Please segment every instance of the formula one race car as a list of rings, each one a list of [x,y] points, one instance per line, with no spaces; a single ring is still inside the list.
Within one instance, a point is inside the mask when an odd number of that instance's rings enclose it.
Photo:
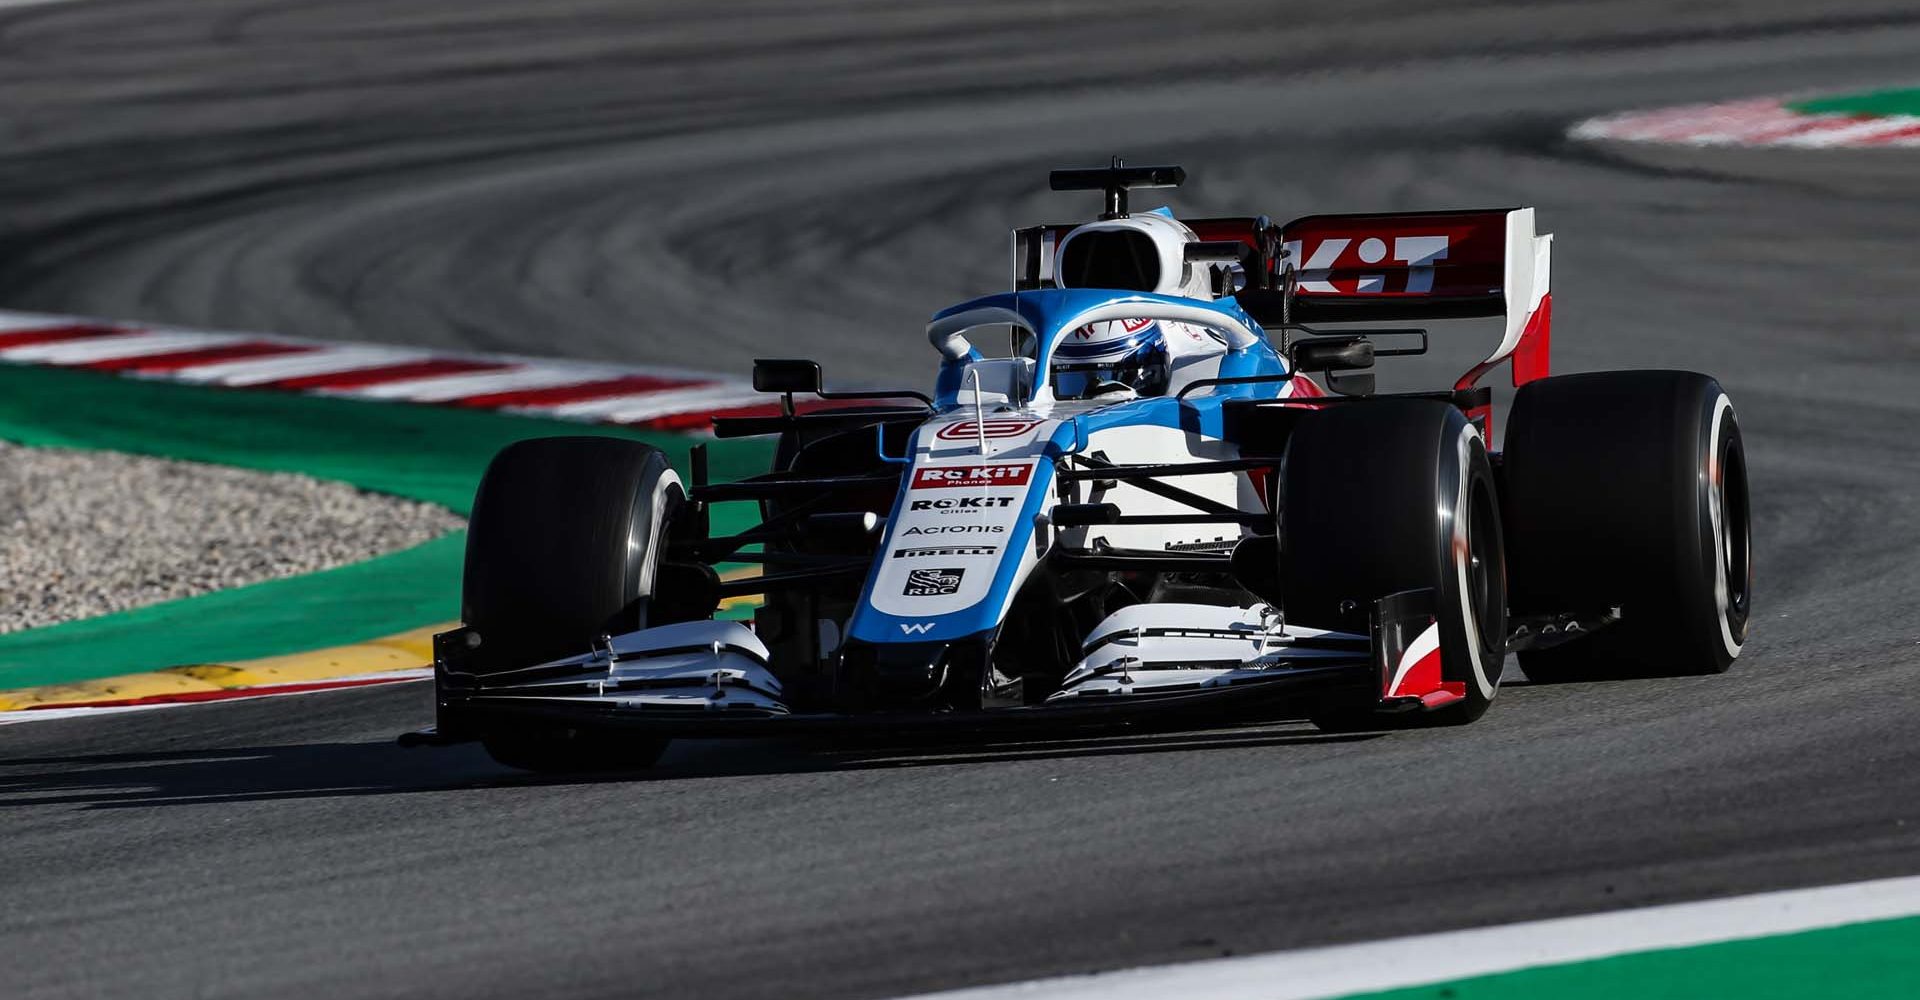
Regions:
[[[937,312],[926,331],[940,359],[935,392],[824,392],[817,363],[758,361],[754,387],[781,396],[777,414],[715,419],[716,436],[779,435],[773,470],[735,483],[709,483],[701,445],[683,482],[661,450],[610,436],[537,439],[508,446],[492,461],[474,501],[464,581],[463,627],[436,637],[437,724],[412,742],[481,741],[499,762],[532,769],[620,768],[651,764],[670,738],[931,727],[964,734],[1017,726],[1062,731],[1147,720],[1182,725],[1252,717],[1305,717],[1331,731],[1473,721],[1495,698],[1508,651],[1534,680],[1724,671],[1742,648],[1749,619],[1748,495],[1740,430],[1727,396],[1709,376],[1665,370],[1548,376],[1551,236],[1535,235],[1532,209],[1306,217],[1277,227],[1264,218],[1178,220],[1165,210],[1129,213],[1129,190],[1179,184],[1180,168],[1122,166],[1053,173],[1055,190],[1103,190],[1107,210],[1093,223],[1033,227],[1015,233],[1015,288]],[[1499,346],[1448,389],[1376,394],[1374,360],[1425,351],[1427,329],[1352,325],[1472,316],[1504,318]],[[1518,390],[1496,455],[1488,371],[1505,361]],[[759,526],[716,536],[710,510],[734,501],[758,504]],[[716,614],[724,601],[760,594],[750,624]]]

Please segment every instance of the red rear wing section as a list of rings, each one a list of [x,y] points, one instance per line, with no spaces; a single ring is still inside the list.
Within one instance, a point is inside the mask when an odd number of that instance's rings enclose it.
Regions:
[[[1493,353],[1459,380],[1458,388],[1470,388],[1488,369],[1511,357],[1515,386],[1547,375],[1550,344],[1550,235],[1535,234],[1532,208],[1440,212],[1309,216],[1275,227],[1263,217],[1183,220],[1203,243],[1241,243],[1253,250],[1244,288],[1235,297],[1263,325],[1409,321],[1472,317],[1504,317],[1502,340]],[[1035,288],[1050,284],[1053,251],[1073,225],[1052,225],[1016,231],[1014,287]]]
[[[1379,312],[1409,309],[1420,315],[1437,306],[1461,314],[1497,315],[1504,311],[1507,212],[1450,212],[1391,215],[1338,215],[1305,217],[1282,226],[1280,240],[1286,255],[1273,266],[1295,268],[1297,308],[1337,314],[1342,309],[1371,318]]]
[[[1468,388],[1492,367],[1511,357],[1515,386],[1546,375],[1549,367],[1551,235],[1536,234],[1532,208],[1513,209],[1396,214],[1310,216],[1279,227],[1280,255],[1269,262],[1276,280],[1271,281],[1262,313],[1271,313],[1285,294],[1284,272],[1293,269],[1291,319],[1295,322],[1383,321],[1503,316],[1502,341],[1486,359],[1460,379],[1458,388]]]

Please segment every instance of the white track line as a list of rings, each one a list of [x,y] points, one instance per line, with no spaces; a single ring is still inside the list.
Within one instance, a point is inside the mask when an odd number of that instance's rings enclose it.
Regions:
[[[394,348],[353,346],[335,348],[289,342],[289,346],[309,347],[305,353],[241,359],[188,367],[173,372],[173,377],[185,382],[208,383],[240,387],[311,375],[331,374],[423,360],[429,356],[425,352]]]
[[[691,411],[708,411],[715,412],[769,405],[773,400],[744,386],[733,385],[706,391],[697,397],[690,394],[668,399],[641,399],[635,404],[612,411],[605,418],[609,423],[636,424],[664,418]]]
[[[489,408],[575,421],[637,425],[655,421],[683,422],[720,410],[736,409],[771,402],[771,397],[754,393],[745,381],[677,368],[480,353],[461,353],[384,345],[313,341],[274,335],[207,332],[110,324],[82,318],[0,311],[0,333],[102,325],[119,332],[0,349],[0,361],[32,364],[77,365],[253,341],[285,346],[285,353],[220,360],[154,373],[130,373],[160,380],[240,388],[266,387],[279,380],[348,373],[428,361],[467,362],[480,369],[330,388],[319,384],[293,391],[336,397],[431,404],[461,402],[477,396],[565,387],[635,377],[667,383],[651,390],[605,387],[605,395],[562,403],[514,405],[487,404]]]
[[[557,365],[541,365],[436,376],[380,384],[340,391],[336,394],[373,399],[440,402],[493,393],[574,385],[616,377],[627,373]]]
[[[1714,104],[1693,105],[1603,116],[1578,123],[1568,131],[1573,139],[1668,143],[1697,146],[1742,146],[1816,149],[1920,145],[1920,116],[1889,115],[1864,118],[1844,113],[1801,113],[1784,106],[1781,99],[1769,98]]]
[[[1920,876],[1811,888],[1346,945],[1048,979],[919,995],[922,1000],[1188,1000],[1307,1000],[1422,985],[1536,967],[1574,963],[1634,953],[1772,936],[1920,914]]]
[[[250,339],[243,336],[176,332],[160,333],[129,331],[126,335],[105,336],[30,345],[0,350],[0,356],[10,361],[58,365],[77,365],[113,359],[144,357],[215,346]]]
[[[714,410],[749,404],[739,402],[743,395],[757,395],[756,402],[774,402],[777,398],[755,394],[738,383],[705,384],[643,392],[635,392],[563,404],[514,408],[518,412],[551,416],[566,419],[590,419],[616,423],[630,422],[695,410]]]
[[[1871,145],[1880,136],[1911,128],[1920,123],[1920,119],[1906,116],[1890,116],[1851,122],[1828,129],[1785,137],[1776,141],[1775,145],[1817,147],[1862,144]]]

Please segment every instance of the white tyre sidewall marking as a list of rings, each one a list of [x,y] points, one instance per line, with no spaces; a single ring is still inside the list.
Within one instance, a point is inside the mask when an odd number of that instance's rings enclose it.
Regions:
[[[1480,631],[1472,605],[1469,574],[1468,527],[1471,515],[1470,498],[1473,480],[1472,469],[1473,444],[1478,438],[1478,429],[1471,422],[1462,428],[1457,443],[1459,483],[1452,523],[1452,554],[1456,569],[1458,602],[1465,631],[1465,643],[1475,683],[1484,698],[1491,700],[1497,695],[1498,673],[1490,678],[1480,648]]]
[[[1710,419],[1711,427],[1706,470],[1714,581],[1716,618],[1723,645],[1730,658],[1738,658],[1744,643],[1733,636],[1729,621],[1731,599],[1726,552],[1729,541],[1725,522],[1723,481],[1727,471],[1721,462],[1720,447],[1723,425],[1733,417],[1730,398],[1723,393],[1715,400]]]
[[[647,550],[642,557],[643,563],[637,585],[635,597],[652,597],[658,565],[660,559],[660,541],[664,518],[664,499],[669,488],[679,489],[684,497],[685,490],[676,472],[669,467],[656,481],[651,499],[649,532],[646,539]]]

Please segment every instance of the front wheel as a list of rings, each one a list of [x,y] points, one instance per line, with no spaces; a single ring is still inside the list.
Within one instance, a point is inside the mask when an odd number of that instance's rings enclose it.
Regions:
[[[554,774],[612,772],[643,769],[656,763],[670,741],[656,737],[637,737],[617,732],[598,732],[559,727],[520,727],[511,730],[490,732],[482,736],[482,745],[495,761],[506,766],[529,771]]]
[[[469,524],[463,583],[462,619],[481,635],[487,671],[512,669],[587,651],[593,639],[658,623],[648,615],[668,533],[686,502],[685,490],[663,451],[643,443],[616,438],[583,436],[530,439],[507,446],[492,460],[478,488]]]
[[[670,589],[657,587],[669,534],[685,524],[686,492],[663,451],[643,443],[608,437],[581,436],[532,439],[511,444],[494,457],[479,486],[470,520],[464,578],[462,619],[480,638],[473,669],[484,676],[587,652],[598,635],[626,632],[671,620]],[[643,767],[658,757],[666,741],[613,732],[598,733],[518,720],[490,723],[477,734],[492,757],[508,766],[537,771],[591,771]]]
[[[1498,496],[1484,442],[1472,424],[1453,406],[1422,400],[1385,400],[1337,406],[1302,419],[1290,438],[1284,463],[1281,526],[1285,613],[1288,623],[1366,633],[1368,611],[1378,599],[1403,591],[1428,589],[1433,596],[1439,662],[1438,681],[1407,678],[1406,693],[1458,698],[1434,710],[1407,715],[1377,716],[1373,701],[1323,705],[1313,718],[1324,729],[1380,728],[1408,724],[1462,724],[1480,717],[1496,696],[1504,660],[1506,617],[1504,550]]]

